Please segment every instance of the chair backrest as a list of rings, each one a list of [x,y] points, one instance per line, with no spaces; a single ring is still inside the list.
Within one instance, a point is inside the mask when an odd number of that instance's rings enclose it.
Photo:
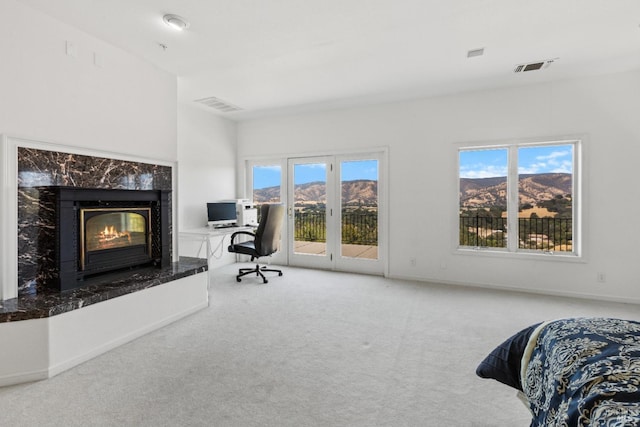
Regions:
[[[255,241],[255,250],[262,256],[270,255],[276,252],[280,249],[281,230],[282,228],[285,210],[283,204],[263,204],[261,207],[261,219],[256,232]]]

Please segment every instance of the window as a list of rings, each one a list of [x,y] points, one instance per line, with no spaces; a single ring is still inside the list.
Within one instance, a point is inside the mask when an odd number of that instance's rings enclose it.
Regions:
[[[459,189],[458,213],[459,217],[459,247],[463,249],[487,249],[505,252],[538,253],[579,256],[579,195],[576,189],[580,188],[578,169],[580,140],[527,143],[514,143],[480,146],[467,146],[460,148],[458,153]]]
[[[281,189],[282,173],[282,166],[278,161],[257,164],[259,163],[251,164],[249,168],[251,172],[250,179],[250,186],[249,191],[252,196],[252,200],[258,210],[258,220],[260,219],[261,205],[267,203],[282,203]]]

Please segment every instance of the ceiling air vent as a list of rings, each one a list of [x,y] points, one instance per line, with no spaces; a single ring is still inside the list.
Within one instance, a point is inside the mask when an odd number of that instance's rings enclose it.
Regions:
[[[216,97],[209,97],[205,98],[194,100],[194,102],[200,103],[206,106],[226,113],[231,112],[240,111],[241,108],[220,99]]]
[[[553,59],[517,65],[514,69],[514,73],[520,73],[530,71],[534,71],[547,68],[558,58]]]
[[[484,54],[484,48],[479,48],[477,49],[473,49],[468,51],[467,54],[467,58],[469,58],[481,56]]]

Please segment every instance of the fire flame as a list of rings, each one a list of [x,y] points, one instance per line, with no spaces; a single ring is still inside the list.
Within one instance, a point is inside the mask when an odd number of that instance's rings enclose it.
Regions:
[[[110,241],[119,238],[126,237],[129,242],[131,241],[131,237],[129,232],[125,231],[126,232],[118,232],[115,227],[116,226],[110,225],[112,226],[105,226],[105,229],[99,233],[100,240],[106,241]]]
[[[105,228],[102,234],[104,237],[108,237],[113,236],[117,237],[117,231],[116,231],[114,226],[105,226]]]

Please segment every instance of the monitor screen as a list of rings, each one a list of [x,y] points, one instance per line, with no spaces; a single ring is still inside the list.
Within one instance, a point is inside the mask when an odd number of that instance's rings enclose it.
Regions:
[[[215,202],[211,203],[207,203],[208,225],[215,226],[236,224],[237,220],[236,206],[236,202]]]

